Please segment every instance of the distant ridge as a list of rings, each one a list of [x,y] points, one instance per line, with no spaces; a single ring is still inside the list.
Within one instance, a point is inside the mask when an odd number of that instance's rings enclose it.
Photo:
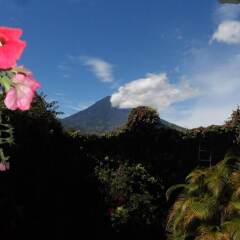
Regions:
[[[62,123],[65,128],[69,128],[73,129],[78,130],[83,133],[92,134],[98,134],[107,132],[115,129],[121,126],[127,122],[129,111],[130,113],[131,109],[121,109],[112,107],[110,100],[110,96],[108,96],[98,101],[86,109],[78,112],[72,115],[61,120]],[[181,131],[185,129],[176,125],[161,119],[161,123],[166,127],[172,128]]]

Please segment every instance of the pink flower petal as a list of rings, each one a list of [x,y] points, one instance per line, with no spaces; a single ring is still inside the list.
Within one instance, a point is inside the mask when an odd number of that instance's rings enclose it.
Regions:
[[[10,169],[10,163],[8,162],[1,162],[0,165],[0,171],[5,171]]]
[[[5,99],[4,98],[4,103],[8,109],[12,110],[16,110],[18,108],[17,101],[17,97],[16,90],[15,88],[11,88],[7,93]]]
[[[12,28],[1,26],[0,27],[0,33],[4,34],[5,35],[9,37],[7,38],[14,39],[19,39],[21,37],[22,33],[22,29],[18,28]]]
[[[37,81],[32,78],[32,75],[26,75],[21,73],[17,73],[15,77],[12,80],[12,81],[14,85],[7,93],[4,102],[7,107],[8,108],[12,110],[20,109],[21,110],[27,110],[30,108],[32,100],[34,96],[36,89],[40,87],[40,85]]]
[[[7,170],[5,164],[4,163],[0,163],[0,171],[6,171]]]
[[[16,64],[16,62],[20,57],[26,45],[27,44],[19,39],[22,33],[22,29],[16,29],[12,28],[0,27],[0,69],[6,69],[14,67]]]

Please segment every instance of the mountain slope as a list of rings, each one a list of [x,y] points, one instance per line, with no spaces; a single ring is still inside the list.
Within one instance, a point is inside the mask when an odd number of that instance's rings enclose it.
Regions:
[[[73,128],[82,132],[87,133],[100,133],[113,130],[113,129],[118,127],[122,125],[127,119],[130,109],[120,109],[112,107],[110,101],[110,96],[108,96],[98,101],[94,104],[88,108],[70,116],[66,118],[62,119],[63,126],[69,128]]]
[[[122,125],[127,122],[129,111],[130,113],[131,109],[122,109],[111,107],[110,96],[108,96],[98,101],[91,106],[86,109],[72,115],[61,120],[62,123],[65,128],[72,128],[80,131],[84,133],[101,133],[105,132],[110,131],[121,126]],[[176,129],[177,130],[181,131],[184,129],[176,125],[161,119],[161,122],[164,126]]]

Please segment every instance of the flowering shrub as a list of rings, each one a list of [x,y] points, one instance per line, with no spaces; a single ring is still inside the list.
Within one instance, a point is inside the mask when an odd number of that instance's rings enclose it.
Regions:
[[[2,92],[0,93],[4,94],[5,99],[4,100],[5,107],[11,110],[16,110],[18,109],[23,111],[30,109],[31,103],[33,99],[36,89],[40,87],[40,85],[33,77],[32,73],[28,70],[22,66],[17,66],[16,64],[20,57],[26,45],[26,42],[21,40],[22,30],[17,28],[0,27],[0,84]],[[9,168],[9,164],[5,161],[9,158],[4,155],[2,146],[7,143],[12,143],[13,139],[12,128],[8,124],[3,122],[3,112],[4,106],[1,106],[0,127],[0,171],[4,171]]]

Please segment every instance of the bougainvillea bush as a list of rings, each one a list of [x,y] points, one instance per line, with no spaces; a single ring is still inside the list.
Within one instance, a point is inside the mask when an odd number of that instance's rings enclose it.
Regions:
[[[20,58],[26,45],[26,42],[21,40],[22,30],[17,28],[0,27],[0,80],[1,92],[4,96],[4,104],[1,105],[0,120],[0,171],[4,171],[9,168],[9,164],[7,163],[8,157],[4,155],[3,148],[5,144],[9,144],[13,143],[13,129],[4,121],[3,112],[4,107],[13,110],[29,110],[36,90],[41,85],[33,77],[32,72],[22,66],[17,66],[17,62]]]

